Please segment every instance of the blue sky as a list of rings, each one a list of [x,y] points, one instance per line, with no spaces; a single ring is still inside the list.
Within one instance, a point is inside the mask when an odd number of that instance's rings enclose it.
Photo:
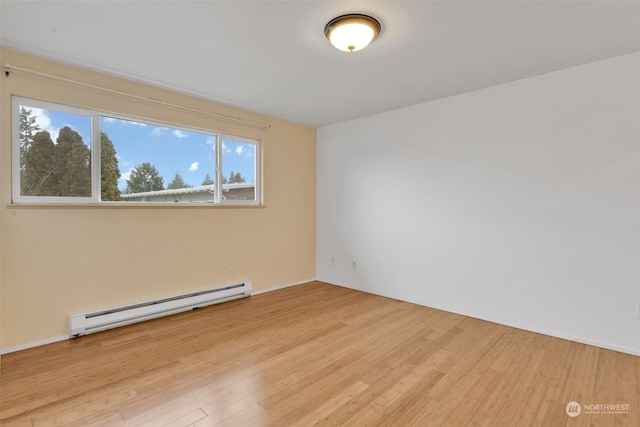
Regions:
[[[201,185],[207,173],[215,179],[214,136],[207,134],[124,120],[102,117],[100,123],[101,131],[107,133],[116,150],[122,176],[119,182],[120,190],[126,189],[126,180],[134,167],[147,161],[157,168],[164,180],[165,187],[170,183],[176,173],[180,174],[185,182],[194,186]],[[247,182],[253,182],[255,178],[255,145],[223,139],[223,173],[227,178],[231,171],[240,172]],[[90,117],[48,110],[26,107],[32,110],[32,116],[37,117],[36,122],[41,128],[50,132],[54,142],[61,127],[70,126],[80,134],[88,146],[90,139]]]

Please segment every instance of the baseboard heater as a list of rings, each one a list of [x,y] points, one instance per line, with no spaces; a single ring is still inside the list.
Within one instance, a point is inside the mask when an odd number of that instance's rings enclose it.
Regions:
[[[98,311],[71,315],[69,319],[70,323],[70,337],[72,338],[100,331],[194,309],[241,298],[250,296],[252,291],[252,282],[245,282],[236,284],[213,288],[124,306],[115,307]]]

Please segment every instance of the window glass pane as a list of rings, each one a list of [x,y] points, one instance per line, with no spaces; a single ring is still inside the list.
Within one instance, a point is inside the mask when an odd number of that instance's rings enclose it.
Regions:
[[[19,105],[19,140],[20,195],[25,196],[64,197],[91,197],[91,117],[83,115],[49,109],[36,108],[28,105]]]
[[[102,200],[117,200],[139,202],[214,202],[215,152],[215,136],[208,134],[108,117],[101,117],[102,185]]]
[[[256,182],[256,158],[257,144],[237,141],[225,136],[222,139],[222,149],[223,153],[222,158],[222,200],[256,200],[255,184]]]
[[[99,112],[40,101],[13,97],[12,181],[12,202],[17,203],[96,203],[100,202],[203,203],[255,204],[259,202],[261,184],[259,180],[260,141],[234,136],[226,136],[101,115]]]

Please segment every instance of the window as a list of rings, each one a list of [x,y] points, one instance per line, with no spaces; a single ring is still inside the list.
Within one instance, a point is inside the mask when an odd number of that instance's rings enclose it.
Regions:
[[[250,141],[236,137],[226,136],[221,136],[222,185],[223,189],[222,196],[223,200],[253,200],[255,197],[255,188],[251,185],[255,180],[257,149],[256,144]]]
[[[76,108],[14,97],[13,103],[14,125],[13,152],[13,203],[173,203],[260,204],[260,141],[234,136],[177,128],[156,123],[148,123]]]

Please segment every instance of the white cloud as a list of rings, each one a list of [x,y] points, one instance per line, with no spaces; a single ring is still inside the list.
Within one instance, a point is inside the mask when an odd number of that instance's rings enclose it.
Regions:
[[[45,130],[49,127],[51,126],[51,121],[50,119],[42,109],[36,108],[30,108],[32,118],[33,117],[35,117],[35,124],[37,124],[41,129]]]
[[[150,133],[154,136],[161,136],[166,134],[170,129],[166,127],[154,127]],[[171,133],[176,137],[181,139],[187,137],[188,133],[177,129],[173,129]],[[144,124],[135,122],[131,122],[131,124],[134,124],[138,126],[147,126]]]
[[[55,143],[53,144],[57,144],[57,141],[59,134],[61,128],[50,127],[46,129],[49,133],[50,133],[52,141]]]
[[[189,171],[197,171],[199,168],[199,162],[195,162],[191,164],[189,168]]]
[[[54,143],[56,142],[60,129],[53,126],[50,118],[49,118],[44,110],[37,108],[29,108],[32,117],[35,117],[35,123],[41,130],[45,130],[50,133],[52,139]]]
[[[169,128],[163,127],[154,127],[151,133],[154,136],[160,136],[164,134],[168,129]]]
[[[215,138],[213,137],[208,137],[205,142],[207,143],[205,144],[214,145],[215,143]]]
[[[222,149],[223,153],[228,153],[232,151],[227,147],[225,143],[223,141],[222,145]]]
[[[129,180],[132,170],[133,172],[133,167],[131,167],[127,172],[121,173],[120,181],[125,181]]]
[[[181,138],[185,138],[189,135],[187,133],[177,129],[174,129],[172,133],[172,134],[178,138],[183,139]]]
[[[145,127],[148,125],[147,124],[129,120],[119,119],[114,118],[110,117],[102,116],[102,121],[103,121],[110,124],[114,126],[122,126],[129,125],[141,127]]]
[[[244,146],[238,146],[237,148],[236,146],[235,152],[237,155],[241,155],[244,151],[245,150]]]

